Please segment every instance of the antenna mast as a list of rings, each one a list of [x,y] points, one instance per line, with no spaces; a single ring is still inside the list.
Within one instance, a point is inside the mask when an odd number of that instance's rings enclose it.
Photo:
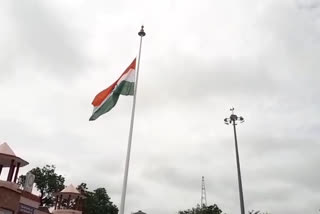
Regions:
[[[202,180],[201,195],[201,208],[205,206],[207,206],[206,191],[205,185],[204,176],[202,176]]]

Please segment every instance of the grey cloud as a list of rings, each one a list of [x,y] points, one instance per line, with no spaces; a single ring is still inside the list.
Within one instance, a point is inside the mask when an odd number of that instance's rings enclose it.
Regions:
[[[17,44],[5,44],[6,54],[1,54],[1,69],[18,72],[7,79],[8,73],[1,72],[1,78],[6,76],[6,81],[0,84],[0,94],[4,103],[0,116],[1,140],[6,140],[20,154],[30,162],[29,168],[47,163],[56,164],[58,170],[66,176],[68,183],[86,182],[93,189],[102,186],[106,187],[115,203],[119,206],[132,97],[122,97],[114,109],[93,123],[87,121],[92,109],[90,103],[98,88],[94,84],[103,85],[112,82],[119,66],[137,52],[129,34],[137,36],[133,26],[142,20],[148,22],[142,58],[127,198],[127,212],[143,210],[150,214],[172,213],[195,206],[200,200],[201,175],[205,175],[208,201],[219,205],[226,213],[237,213],[239,208],[233,136],[231,127],[224,126],[223,119],[229,115],[228,108],[234,105],[238,113],[245,117],[246,122],[238,127],[239,145],[246,205],[248,210],[257,209],[277,213],[286,212],[291,213],[316,212],[319,200],[318,139],[320,124],[317,120],[319,105],[319,42],[318,9],[314,1],[306,2],[307,6],[301,8],[302,1],[271,1],[267,2],[245,1],[240,4],[235,1],[217,2],[209,1],[196,4],[192,2],[176,1],[172,10],[172,4],[165,2],[154,7],[148,2],[143,9],[125,0],[119,3],[65,4],[36,1],[32,3],[10,3],[9,17],[11,29],[8,33]],[[36,74],[40,69],[56,73],[54,79],[47,73]],[[89,51],[90,67],[86,66],[85,51]],[[65,20],[67,14],[73,15],[79,19]],[[83,4],[88,9],[85,16],[77,16],[84,11]],[[164,205],[158,202],[164,198],[171,203]],[[69,77],[68,84],[60,80]],[[78,33],[83,31],[87,37]]]
[[[318,9],[320,7],[320,3],[316,0],[308,0],[306,1],[298,0],[296,1],[298,6],[299,7],[303,9],[306,9],[311,10]]]
[[[86,62],[84,55],[80,52],[82,51],[79,47],[79,37],[74,37],[72,30],[60,17],[55,15],[53,9],[48,5],[41,1],[23,2],[11,1],[9,7],[11,12],[10,14],[14,21],[14,25],[16,33],[18,50],[26,56],[21,60],[26,61],[25,63],[29,64],[31,63],[25,60],[33,60],[30,62],[42,65],[38,70],[44,71],[49,70],[59,76],[67,77],[75,72],[79,73]]]

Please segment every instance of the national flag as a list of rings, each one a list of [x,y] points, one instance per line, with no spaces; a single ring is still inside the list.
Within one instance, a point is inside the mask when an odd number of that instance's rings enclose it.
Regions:
[[[114,82],[114,83],[104,90],[97,94],[92,102],[92,104],[94,107],[93,113],[89,120],[91,121],[96,119],[103,114],[111,110],[116,104],[119,98],[120,94],[123,95],[134,95],[135,81],[135,75],[136,59],[134,59],[132,63],[129,66],[123,73],[119,78],[118,80]]]

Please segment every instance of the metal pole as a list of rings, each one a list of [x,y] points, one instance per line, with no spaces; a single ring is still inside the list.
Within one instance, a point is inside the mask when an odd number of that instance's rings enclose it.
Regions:
[[[136,97],[138,84],[139,70],[141,53],[142,41],[142,37],[145,36],[144,30],[142,25],[140,32],[138,34],[140,37],[140,41],[139,54],[138,59],[136,76],[135,83],[134,93],[132,110],[131,117],[130,129],[129,134],[128,142],[126,159],[125,166],[125,170],[124,175],[122,192],[120,205],[120,209],[119,214],[124,214],[125,203],[127,186],[128,176],[129,166],[131,149],[132,139],[133,128],[134,122],[135,111]]]
[[[233,121],[234,134],[235,142],[236,158],[237,164],[238,180],[239,190],[240,204],[241,210],[241,214],[245,214],[244,202],[243,195],[242,185],[241,174],[240,165],[238,149],[237,139],[236,130],[236,124],[234,120]]]

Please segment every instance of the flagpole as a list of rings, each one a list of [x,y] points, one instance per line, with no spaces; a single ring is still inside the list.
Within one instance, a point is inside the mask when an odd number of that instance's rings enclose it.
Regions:
[[[133,128],[135,112],[136,97],[137,93],[138,81],[139,73],[140,61],[141,53],[142,41],[142,37],[144,37],[146,35],[144,31],[144,26],[141,26],[141,29],[139,33],[138,34],[140,37],[140,41],[139,54],[138,59],[136,76],[135,83],[134,93],[132,109],[131,118],[130,128],[128,142],[127,152],[125,165],[125,169],[123,182],[122,193],[121,197],[120,210],[119,214],[124,214],[125,203],[127,186],[128,176],[129,166],[131,149],[132,139]]]

